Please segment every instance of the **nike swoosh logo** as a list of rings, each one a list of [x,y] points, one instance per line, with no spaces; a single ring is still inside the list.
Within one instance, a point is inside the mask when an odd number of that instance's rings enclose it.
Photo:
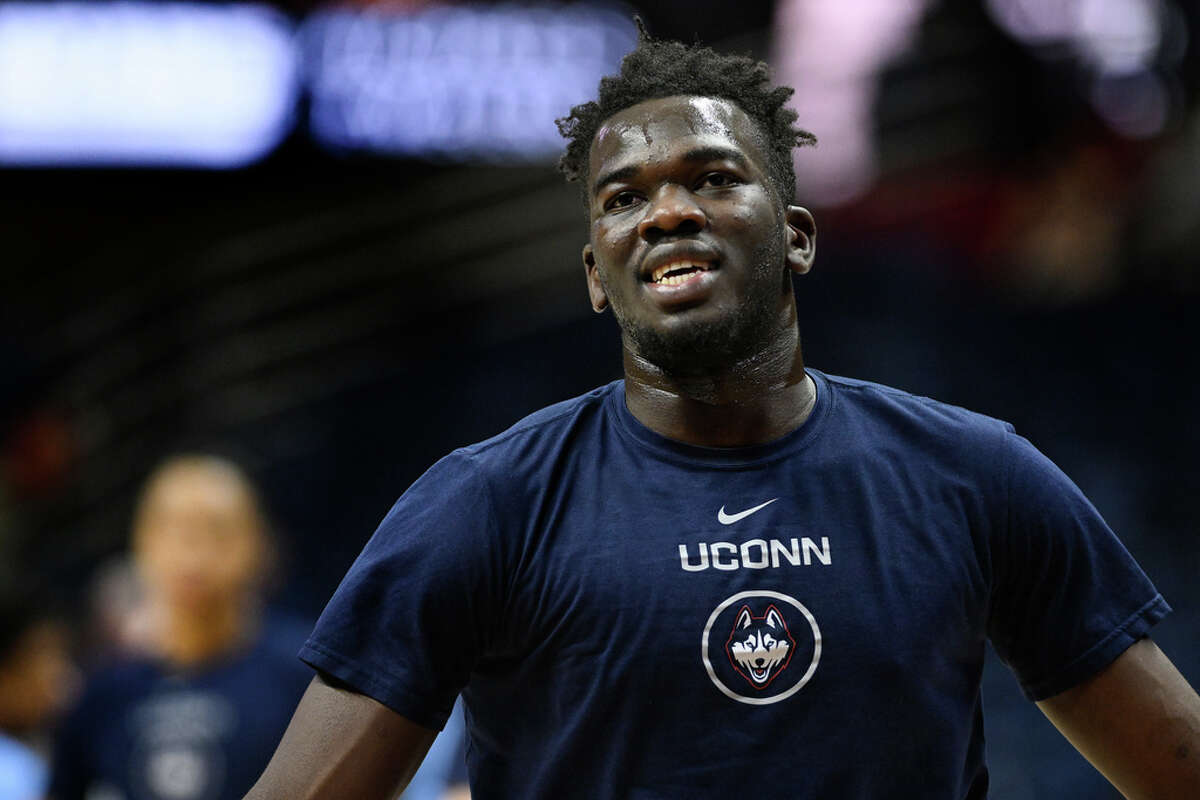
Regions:
[[[757,512],[780,498],[774,498],[759,505],[743,511],[733,514],[726,514],[726,513],[723,505],[718,512],[717,518],[720,523],[726,525],[731,525]]]

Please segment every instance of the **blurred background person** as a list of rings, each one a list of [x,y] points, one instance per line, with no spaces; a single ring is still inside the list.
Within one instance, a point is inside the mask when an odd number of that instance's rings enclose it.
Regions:
[[[102,668],[90,678],[81,698],[58,730],[50,792],[54,800],[79,800],[97,797],[134,800],[212,800],[241,797],[269,757],[312,674],[294,658],[295,633],[276,628],[262,613],[262,591],[273,559],[266,521],[257,493],[239,467],[227,460],[203,454],[172,457],[155,470],[145,485],[133,522],[132,551],[145,596],[145,655]]]
[[[44,749],[49,725],[68,700],[77,682],[76,670],[70,658],[68,632],[64,623],[48,606],[44,594],[13,575],[5,575],[0,581],[0,800],[41,800],[48,784]]]
[[[456,703],[448,721],[431,746],[423,762],[398,800],[470,800],[465,758],[466,730],[461,697]]]
[[[78,648],[85,659],[84,668],[97,668],[113,661],[149,652],[152,648],[150,622],[145,595],[136,566],[128,553],[123,553],[100,564],[92,574],[83,603],[85,609],[79,625]]]

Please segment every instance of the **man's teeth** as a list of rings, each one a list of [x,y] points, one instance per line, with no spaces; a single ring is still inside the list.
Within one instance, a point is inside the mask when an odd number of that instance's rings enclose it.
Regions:
[[[679,285],[690,279],[695,270],[706,271],[710,266],[703,262],[679,261],[663,265],[655,269],[652,275],[652,282],[663,285]],[[678,273],[669,275],[667,273]]]
[[[667,276],[655,282],[658,283],[656,284],[669,286],[682,284],[691,278],[693,273],[689,272],[687,273]]]

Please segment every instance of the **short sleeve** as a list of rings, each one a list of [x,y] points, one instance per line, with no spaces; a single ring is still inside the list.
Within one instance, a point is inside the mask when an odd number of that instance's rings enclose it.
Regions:
[[[1169,606],[1088,500],[1067,476],[1025,439],[1009,431],[1006,444],[1007,470],[1006,508],[1000,510],[992,546],[993,580],[989,635],[997,652],[1017,674],[1025,695],[1038,702],[1074,686],[1099,672],[1170,612]]]
[[[473,667],[488,646],[493,617],[502,604],[503,574],[489,489],[482,474],[469,455],[458,450],[431,467],[395,504],[344,578],[299,653],[305,662],[425,727],[441,729]]]

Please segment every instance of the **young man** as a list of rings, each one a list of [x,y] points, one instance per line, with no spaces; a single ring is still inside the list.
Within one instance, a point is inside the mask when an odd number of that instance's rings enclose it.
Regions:
[[[132,551],[145,593],[145,653],[104,668],[92,676],[81,698],[58,732],[49,794],[55,800],[112,797],[134,800],[229,800],[243,796],[264,767],[311,675],[288,651],[298,642],[279,626],[266,623],[260,609],[264,579],[271,561],[269,537],[258,494],[239,466],[218,457],[191,455],[171,458],[157,468],[146,483],[133,524]]]
[[[45,738],[54,719],[72,697],[78,678],[75,666],[70,659],[67,627],[47,602],[48,594],[39,587],[29,585],[5,565],[0,574],[0,798],[7,800],[41,800],[45,795],[49,773],[42,752]]]
[[[812,141],[783,106],[791,90],[770,87],[763,64],[645,38],[599,95],[564,121],[566,173],[582,180],[591,223],[583,258],[592,306],[614,311],[622,333],[625,379],[540,411],[493,439],[454,452],[431,468],[394,506],[328,606],[301,655],[319,671],[252,798],[389,798],[410,774],[461,690],[469,717],[472,788],[476,798],[877,797],[983,798],[987,792],[979,682],[988,637],[1047,715],[1120,789],[1135,797],[1200,797],[1200,700],[1145,634],[1170,609],[1074,485],[1007,424],[885,387],[826,375],[803,366],[791,280],[813,265],[816,233],[811,214],[792,204],[791,148]]]

